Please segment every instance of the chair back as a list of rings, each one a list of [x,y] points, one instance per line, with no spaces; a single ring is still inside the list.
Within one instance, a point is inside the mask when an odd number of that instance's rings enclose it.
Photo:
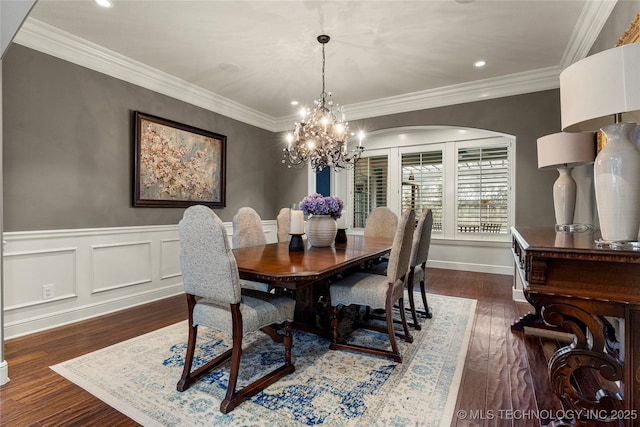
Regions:
[[[282,208],[276,218],[277,222],[277,234],[278,242],[286,242],[290,241],[290,234],[289,236],[290,228],[290,215],[291,208]]]
[[[411,209],[404,212],[396,231],[389,259],[387,271],[387,278],[390,283],[395,283],[406,274],[409,268],[409,264],[415,226],[415,212]]]
[[[252,246],[266,245],[267,243],[266,237],[263,230],[261,218],[253,208],[247,207],[241,207],[232,220],[233,231],[232,242],[234,248],[238,248]]]
[[[433,226],[433,217],[431,209],[428,209],[423,211],[419,219],[414,233],[409,267],[414,267],[422,264],[427,261],[430,245],[432,228]]]
[[[220,219],[210,208],[200,205],[196,205],[186,209],[179,224],[180,256],[185,293],[209,299],[222,303],[234,304],[240,302],[241,295],[239,275],[235,258],[229,245],[224,224]]]
[[[387,207],[379,207],[374,209],[373,209],[367,218],[365,225],[364,232],[364,237],[381,237],[394,238],[398,224],[398,216]]]

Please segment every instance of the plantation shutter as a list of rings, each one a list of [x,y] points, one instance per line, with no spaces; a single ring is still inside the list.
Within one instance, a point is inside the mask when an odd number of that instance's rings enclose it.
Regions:
[[[364,228],[369,213],[377,207],[387,206],[388,159],[387,155],[362,158],[354,166],[353,223],[355,228]]]
[[[458,176],[457,199],[458,204],[457,219],[458,232],[476,232],[507,233],[509,226],[508,220],[509,216],[508,207],[510,189],[508,145],[499,147],[473,148],[458,148],[458,161],[457,165]]]
[[[407,153],[402,155],[401,166],[402,164],[402,211],[409,209],[414,209],[418,217],[425,209],[431,209],[433,214],[433,231],[442,231],[443,195],[443,159],[442,150],[437,151],[417,153]]]

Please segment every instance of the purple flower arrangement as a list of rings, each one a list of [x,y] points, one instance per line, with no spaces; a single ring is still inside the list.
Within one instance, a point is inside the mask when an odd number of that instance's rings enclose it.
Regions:
[[[304,215],[329,215],[334,219],[341,218],[343,206],[343,201],[339,198],[335,196],[323,196],[317,192],[304,198],[300,204],[300,209],[303,211]]]

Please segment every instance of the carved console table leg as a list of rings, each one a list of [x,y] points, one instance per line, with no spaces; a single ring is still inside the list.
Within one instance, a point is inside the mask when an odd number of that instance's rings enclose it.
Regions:
[[[549,361],[549,377],[553,389],[563,403],[566,410],[575,418],[566,420],[558,420],[549,426],[577,425],[599,425],[615,422],[607,425],[624,425],[624,421],[616,415],[623,413],[623,399],[613,382],[623,380],[623,365],[619,360],[604,352],[605,344],[604,326],[600,319],[575,306],[564,304],[553,304],[543,308],[542,315],[546,322],[574,334],[573,343],[558,350]],[[601,387],[597,390],[579,383],[580,373],[586,373],[582,370],[588,370],[599,378]],[[610,387],[602,384],[612,384]]]

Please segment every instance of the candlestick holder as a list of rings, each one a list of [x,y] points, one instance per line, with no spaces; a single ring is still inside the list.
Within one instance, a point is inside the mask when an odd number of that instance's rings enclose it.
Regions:
[[[344,229],[338,228],[335,239],[335,243],[345,243],[347,242],[347,238],[346,229]]]
[[[302,234],[294,234],[290,233],[291,237],[289,245],[289,251],[291,252],[300,251],[304,251],[304,242],[302,238]]]

